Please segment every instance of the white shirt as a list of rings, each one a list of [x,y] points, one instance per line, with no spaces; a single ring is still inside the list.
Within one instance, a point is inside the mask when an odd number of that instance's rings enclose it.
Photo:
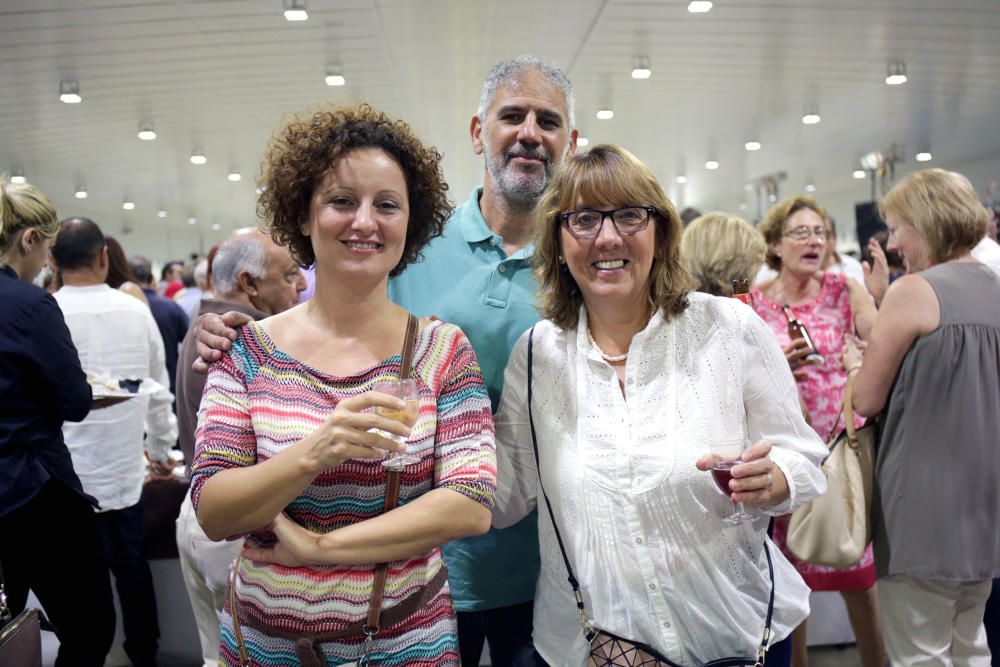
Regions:
[[[659,313],[632,340],[625,369],[624,396],[614,369],[587,342],[585,310],[576,329],[565,331],[546,320],[535,326],[532,405],[540,455],[542,479],[593,624],[626,638],[646,642],[679,664],[697,664],[722,657],[754,656],[762,638],[770,585],[764,547],[768,517],[764,512],[752,523],[730,528],[720,520],[734,511],[732,503],[694,463],[714,445],[767,438],[774,444],[771,456],[788,480],[792,498],[770,513],[783,515],[826,490],[819,464],[828,450],[802,418],[792,373],[771,331],[749,307],[736,301],[692,292],[688,309],[668,323]],[[494,525],[502,527],[516,523],[537,505],[538,481],[527,414],[527,332],[515,346],[505,373],[504,389],[497,417],[498,483]],[[541,500],[539,510],[541,569],[534,605],[534,646],[553,665],[584,665],[588,651],[548,512]],[[771,641],[783,638],[807,616],[809,589],[778,549],[769,542],[775,573],[775,603]]]
[[[152,378],[164,388],[151,395],[141,395],[110,407],[94,410],[80,423],[64,423],[63,434],[85,492],[95,497],[104,511],[131,507],[139,501],[146,469],[143,440],[144,430],[147,436],[145,448],[152,460],[166,460],[177,437],[177,424],[171,406],[172,401],[162,339],[148,306],[133,297],[103,284],[85,287],[63,286],[54,296],[63,313],[84,370],[116,377]]]
[[[860,261],[849,255],[842,253],[837,253],[836,257],[840,260],[830,266],[825,270],[835,273],[841,273],[853,279],[863,287],[865,286],[865,278],[863,268]]]
[[[970,251],[973,258],[987,266],[1000,276],[1000,244],[993,240],[988,236],[984,236],[982,240]]]

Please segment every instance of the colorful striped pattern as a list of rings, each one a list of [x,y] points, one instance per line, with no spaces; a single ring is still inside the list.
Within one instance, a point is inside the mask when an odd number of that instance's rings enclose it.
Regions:
[[[211,367],[199,416],[196,459],[192,471],[192,497],[196,508],[203,484],[214,472],[262,462],[315,430],[342,399],[368,392],[376,381],[397,377],[401,358],[397,355],[350,377],[333,377],[311,369],[279,350],[256,322],[244,327],[225,358]],[[433,321],[419,332],[414,367],[420,394],[420,413],[407,444],[408,452],[421,458],[404,471],[400,495],[403,504],[434,488],[450,488],[492,509],[496,480],[490,405],[476,358],[464,334],[454,325]],[[293,568],[242,561],[237,589],[242,613],[289,633],[329,633],[361,620],[367,615],[373,566],[324,566]],[[316,532],[326,532],[379,515],[383,504],[386,474],[378,461],[354,458],[318,476],[285,510],[292,519]],[[434,600],[400,627],[379,633],[391,646],[379,650],[402,655],[382,664],[457,664],[451,599],[446,586]],[[383,607],[389,608],[421,587],[444,566],[439,548],[417,557],[389,565]],[[282,665],[294,651],[292,643],[270,637],[260,640],[258,665]],[[324,644],[330,659],[349,660],[357,641],[344,639],[343,644]],[[233,648],[224,631],[223,647]]]

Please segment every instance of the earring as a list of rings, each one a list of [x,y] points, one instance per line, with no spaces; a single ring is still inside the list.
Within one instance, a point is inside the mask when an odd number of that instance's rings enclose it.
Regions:
[[[560,264],[564,264],[566,263],[564,258],[562,257],[564,256],[559,255],[558,257],[558,261]]]

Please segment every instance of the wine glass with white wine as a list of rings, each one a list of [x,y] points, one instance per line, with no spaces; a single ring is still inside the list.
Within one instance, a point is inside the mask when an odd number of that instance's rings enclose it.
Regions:
[[[399,409],[376,406],[376,413],[382,416],[401,423],[409,427],[414,425],[419,414],[419,398],[416,380],[412,379],[377,381],[372,390],[399,398],[404,402],[404,407]],[[402,470],[404,466],[418,462],[419,458],[413,455],[402,452],[393,452],[382,463],[383,467],[392,470]],[[386,437],[398,443],[404,442],[404,438],[393,434],[385,433]]]

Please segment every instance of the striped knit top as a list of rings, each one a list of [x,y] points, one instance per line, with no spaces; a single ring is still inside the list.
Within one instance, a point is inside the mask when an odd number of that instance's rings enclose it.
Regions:
[[[203,485],[215,472],[265,461],[318,428],[340,401],[369,391],[376,382],[398,378],[401,359],[398,354],[346,378],[321,373],[279,350],[258,322],[243,327],[228,353],[210,369],[199,414],[196,457],[192,472],[192,499],[196,509]],[[440,321],[424,325],[418,334],[413,367],[419,390],[420,413],[406,444],[408,453],[419,457],[419,463],[405,467],[399,501],[403,505],[433,488],[448,488],[476,500],[492,510],[496,483],[496,464],[490,403],[475,354],[460,328]],[[322,633],[335,632],[366,617],[373,578],[374,565],[289,567],[242,560],[237,588],[241,612],[282,631]],[[380,515],[384,501],[386,473],[378,460],[352,459],[322,473],[284,510],[292,520],[315,532],[323,533]],[[444,565],[439,547],[426,553],[389,564],[383,609],[389,609],[428,582]],[[254,534],[246,537],[251,546],[266,543],[266,537]]]

